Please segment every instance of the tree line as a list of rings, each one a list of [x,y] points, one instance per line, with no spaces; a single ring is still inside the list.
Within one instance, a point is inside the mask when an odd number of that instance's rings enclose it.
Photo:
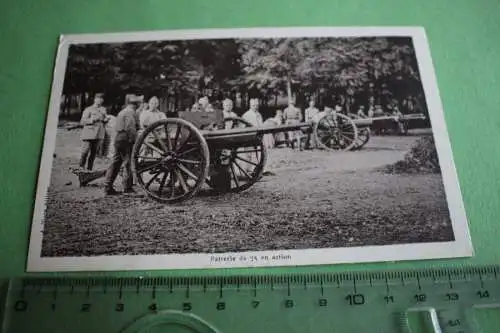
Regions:
[[[132,93],[147,96],[157,95],[162,102],[162,112],[173,113],[187,109],[202,96],[208,96],[213,104],[227,97],[235,101],[236,112],[242,113],[247,107],[249,98],[260,98],[265,114],[285,105],[290,97],[295,97],[298,106],[305,108],[309,99],[314,98],[319,106],[339,104],[351,110],[360,105],[366,105],[370,99],[383,106],[392,103],[401,103],[411,97],[420,108],[419,112],[427,112],[417,61],[411,38],[401,37],[352,38],[298,38],[189,40],[91,44],[77,44],[70,47],[62,98],[62,116],[69,116],[72,109],[77,113],[90,103],[94,92],[105,92],[106,102],[110,113],[117,113],[122,106],[125,94]]]

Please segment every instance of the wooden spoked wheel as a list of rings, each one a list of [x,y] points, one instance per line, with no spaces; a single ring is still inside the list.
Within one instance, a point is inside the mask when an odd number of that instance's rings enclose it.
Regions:
[[[357,126],[358,133],[358,137],[356,141],[356,143],[352,150],[359,150],[364,146],[367,144],[370,139],[371,135],[371,131],[369,126]],[[362,120],[363,118],[356,114],[349,114],[349,118],[356,120],[356,119],[360,119]]]
[[[332,151],[347,151],[354,148],[358,139],[358,130],[353,120],[348,116],[341,114],[332,112],[324,115],[314,126],[314,134],[316,138],[316,141],[320,148]]]
[[[367,144],[370,139],[371,135],[371,132],[369,127],[365,127],[358,129],[358,138],[356,141],[355,146],[351,149],[354,150],[359,150],[364,146]]]
[[[175,117],[155,122],[146,128],[139,136],[133,148],[131,160],[133,173],[137,183],[147,195],[157,201],[167,203],[174,203],[186,200],[192,197],[204,183],[208,173],[209,163],[209,150],[205,139],[197,128],[187,121]]]
[[[207,184],[211,187],[221,192],[240,192],[248,189],[262,177],[267,158],[267,152],[262,139],[259,139],[247,144],[216,148],[216,151],[212,151],[212,162],[213,167],[207,180]],[[245,128],[253,126],[249,123],[241,118],[234,117],[224,118],[225,129]]]

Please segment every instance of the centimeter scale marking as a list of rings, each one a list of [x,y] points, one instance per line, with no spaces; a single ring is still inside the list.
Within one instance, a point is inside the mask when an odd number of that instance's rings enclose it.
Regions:
[[[33,332],[159,332],[163,329],[169,332],[186,332],[186,325],[194,332],[207,333],[221,332],[270,332],[274,333],[297,332],[421,333],[425,332],[466,333],[489,333],[481,328],[475,315],[479,309],[492,308],[496,313],[490,317],[500,317],[500,266],[431,269],[400,271],[297,274],[282,275],[238,276],[148,277],[129,278],[103,277],[20,278],[10,281],[2,326],[4,333]],[[151,326],[159,326],[158,330],[146,331]],[[497,329],[491,333],[500,332],[500,320]]]

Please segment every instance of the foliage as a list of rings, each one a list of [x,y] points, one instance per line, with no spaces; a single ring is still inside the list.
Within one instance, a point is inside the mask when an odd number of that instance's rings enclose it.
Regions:
[[[391,173],[441,173],[437,151],[434,140],[433,135],[428,135],[420,138],[412,148],[405,156],[404,159],[386,167],[384,171]]]
[[[104,91],[114,96],[132,92],[165,95],[185,94],[196,97],[205,88],[224,91],[256,89],[264,94],[284,92],[290,95],[293,91],[306,89],[313,91],[320,88],[354,92],[364,90],[369,82],[373,83],[380,89],[411,91],[421,88],[416,59],[410,38],[396,37],[381,38],[286,38],[264,39],[223,39],[137,42],[129,43],[71,45],[63,94],[71,95]]]

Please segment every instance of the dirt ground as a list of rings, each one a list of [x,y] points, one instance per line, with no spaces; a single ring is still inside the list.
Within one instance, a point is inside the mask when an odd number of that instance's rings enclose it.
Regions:
[[[276,174],[265,178],[243,193],[215,195],[206,189],[189,201],[175,205],[164,205],[151,200],[141,193],[114,197],[104,197],[102,178],[81,189],[76,178],[68,169],[77,165],[80,152],[79,130],[59,129],[44,224],[42,256],[78,256],[187,253],[198,252],[210,253],[236,251],[317,248],[447,241],[454,240],[441,176],[437,174],[407,175],[383,174],[377,168],[400,160],[418,138],[417,134],[401,137],[394,136],[374,137],[361,151],[345,152],[308,151],[296,152],[286,148],[270,150],[266,169]],[[96,160],[96,169],[105,168],[109,160]]]

